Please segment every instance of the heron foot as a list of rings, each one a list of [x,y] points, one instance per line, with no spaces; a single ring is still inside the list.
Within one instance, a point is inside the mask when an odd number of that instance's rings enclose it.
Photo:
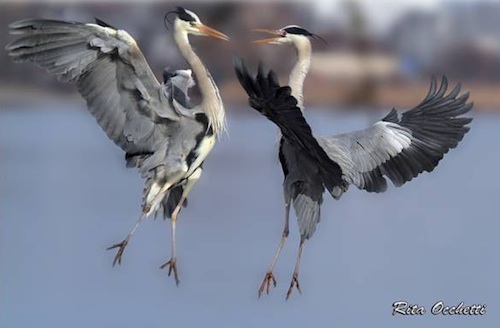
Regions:
[[[115,248],[119,248],[113,262],[113,267],[117,264],[121,265],[121,260],[124,250],[128,243],[128,239],[124,239],[122,242],[115,244],[107,248],[107,250],[110,250]]]
[[[258,294],[259,299],[264,291],[265,289],[266,291],[267,296],[268,295],[270,290],[271,284],[272,283],[274,288],[275,287],[277,286],[277,282],[274,276],[272,271],[268,271],[266,274],[264,279],[259,289]]]
[[[171,258],[171,259],[162,265],[161,264],[160,269],[166,269],[168,266],[168,275],[169,277],[172,273],[173,271],[175,281],[177,286],[178,286],[180,282],[176,266],[176,258]]]
[[[299,285],[298,277],[298,273],[294,273],[292,279],[291,283],[286,296],[286,300],[288,300],[291,295],[291,294],[293,290],[294,286],[296,287],[299,293],[300,294],[301,294],[300,283]]]

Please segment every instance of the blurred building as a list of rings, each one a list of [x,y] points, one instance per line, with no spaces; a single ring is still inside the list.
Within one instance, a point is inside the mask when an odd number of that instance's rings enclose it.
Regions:
[[[496,99],[500,81],[500,2],[491,0],[463,1],[444,0],[427,7],[416,7],[396,0],[381,2],[366,0],[323,1],[311,2],[235,2],[186,2],[181,4],[200,14],[204,22],[223,31],[231,37],[231,44],[198,37],[193,43],[219,85],[226,101],[238,104],[246,103],[245,95],[236,83],[231,61],[232,54],[236,53],[255,63],[263,59],[265,64],[277,71],[282,81],[286,80],[295,59],[293,50],[289,47],[252,44],[248,41],[259,36],[249,31],[255,28],[278,28],[291,24],[298,24],[318,34],[328,42],[329,48],[313,40],[314,54],[312,70],[306,84],[307,103],[313,106],[327,104],[374,106],[410,105],[420,97],[415,91],[427,89],[429,75],[445,74],[454,81],[461,80],[475,94],[476,107],[500,108],[500,100]],[[160,80],[163,67],[184,68],[185,64],[164,24],[163,15],[180,3],[150,0],[145,2],[79,2],[61,3],[2,2],[0,13],[0,49],[13,39],[8,33],[8,24],[16,20],[31,17],[41,17],[90,22],[96,16],[112,25],[125,29],[136,38],[152,69]],[[31,94],[22,90],[26,88],[62,91],[77,96],[74,88],[58,83],[55,79],[30,65],[14,65],[5,51],[0,51],[0,82],[2,99],[19,99],[18,92],[24,96]]]
[[[412,11],[399,18],[388,36],[388,43],[399,56],[402,69],[408,76],[422,75],[430,72],[447,74],[459,79],[494,81],[500,81],[500,3],[491,1],[477,1],[471,2],[447,1],[442,3],[433,11]]]

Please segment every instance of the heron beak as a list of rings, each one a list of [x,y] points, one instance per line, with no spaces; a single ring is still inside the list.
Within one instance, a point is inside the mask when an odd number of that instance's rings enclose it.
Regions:
[[[229,37],[227,36],[223,33],[219,31],[202,24],[199,24],[198,28],[201,33],[207,36],[226,41],[229,41]]]
[[[282,36],[281,32],[277,30],[261,29],[254,29],[251,31],[256,32],[266,33],[268,34],[275,35],[278,37],[260,39],[254,40],[251,42],[256,43],[277,43],[278,41]]]

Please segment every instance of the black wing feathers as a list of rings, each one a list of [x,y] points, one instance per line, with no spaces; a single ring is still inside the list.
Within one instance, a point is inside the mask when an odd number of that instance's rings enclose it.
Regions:
[[[117,28],[111,25],[96,17],[94,18],[96,23],[97,24],[101,26],[111,28],[115,30],[117,30]]]
[[[261,64],[259,67],[258,72],[256,77],[252,77],[241,59],[234,57],[234,64],[237,76],[242,86],[249,96],[249,102],[251,106],[265,116],[279,127],[285,140],[299,148],[315,160],[319,166],[322,177],[321,178],[326,188],[331,192],[335,187],[339,187],[343,190],[347,190],[347,184],[344,180],[340,166],[329,158],[312,134],[311,128],[305,120],[300,109],[297,106],[297,101],[291,94],[291,90],[289,86],[280,87],[276,75],[271,69],[266,76]]]
[[[467,103],[470,94],[466,92],[458,97],[462,86],[458,83],[451,92],[446,95],[448,84],[447,78],[443,76],[439,89],[437,89],[436,78],[432,78],[428,94],[416,107],[403,113],[399,119],[394,109],[382,120],[394,123],[411,130],[412,140],[410,147],[404,149],[396,156],[382,165],[381,170],[393,181],[395,185],[399,186],[415,177],[423,171],[431,172],[448,151],[456,147],[470,129],[468,125],[473,118],[457,117],[470,111],[474,103]]]

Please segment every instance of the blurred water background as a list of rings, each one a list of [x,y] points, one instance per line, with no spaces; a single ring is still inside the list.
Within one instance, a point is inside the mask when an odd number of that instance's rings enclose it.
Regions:
[[[269,327],[493,327],[500,322],[500,285],[498,200],[500,193],[497,171],[500,166],[499,129],[499,42],[500,2],[493,1],[410,1],[405,6],[396,1],[320,2],[311,3],[181,3],[199,14],[204,22],[233,36],[233,47],[198,37],[194,43],[219,84],[228,108],[229,136],[220,141],[204,165],[204,175],[191,194],[189,206],[182,211],[178,227],[179,266],[181,282],[179,287],[158,268],[170,255],[170,222],[146,220],[126,250],[121,267],[111,268],[114,253],[104,249],[123,238],[139,215],[143,183],[136,171],[125,168],[122,152],[107,139],[72,88],[58,83],[33,65],[12,65],[3,50],[0,56],[0,327]],[[476,105],[470,131],[458,148],[449,153],[431,175],[426,173],[400,188],[390,187],[385,194],[369,194],[352,188],[338,201],[326,197],[318,230],[305,247],[300,279],[303,295],[294,294],[289,302],[284,302],[299,240],[293,218],[291,236],[275,270],[279,286],[259,301],[256,293],[279,240],[283,222],[282,175],[277,159],[277,134],[273,125],[250,110],[234,79],[229,57],[234,50],[256,62],[261,57],[285,79],[294,59],[292,49],[246,46],[248,29],[258,27],[276,28],[296,22],[328,39],[332,49],[317,48],[313,69],[306,83],[307,118],[316,134],[332,134],[363,128],[382,117],[392,107],[409,108],[425,95],[429,76],[446,73],[452,81],[462,81]],[[95,15],[127,30],[137,38],[149,62],[159,77],[165,65],[185,67],[163,26],[163,14],[179,3],[156,2],[134,3],[16,3],[0,3],[0,48],[10,40],[5,26],[19,18],[42,17],[90,21]],[[430,315],[430,306],[441,299],[448,305],[487,304],[487,314],[480,317]],[[400,300],[427,307],[428,313],[422,317],[391,316],[393,302]],[[366,70],[359,70],[359,59],[372,63]]]

